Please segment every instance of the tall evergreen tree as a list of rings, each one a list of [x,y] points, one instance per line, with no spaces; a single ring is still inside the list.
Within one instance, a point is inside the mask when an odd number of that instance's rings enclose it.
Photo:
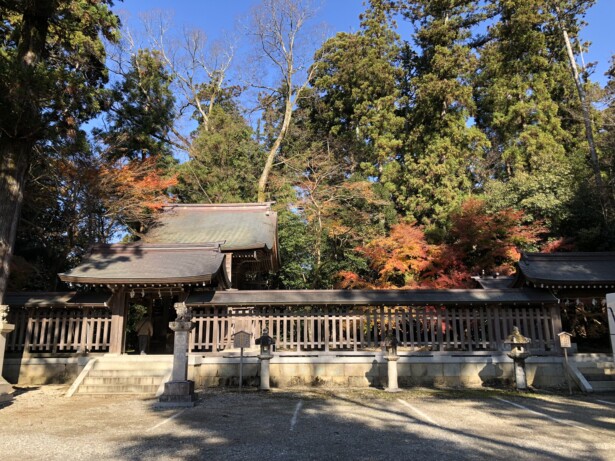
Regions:
[[[445,226],[450,213],[459,206],[465,196],[473,193],[479,181],[476,175],[488,145],[486,137],[470,120],[477,114],[472,95],[472,80],[477,68],[477,60],[471,45],[471,28],[484,17],[475,0],[450,1],[446,0],[413,0],[397,2],[401,12],[413,25],[415,30],[413,37],[414,45],[406,61],[408,76],[408,131],[406,135],[402,174],[398,183],[397,198],[401,208],[423,224],[439,227]]]
[[[582,165],[581,124],[571,122],[565,123],[563,117],[579,104],[570,97],[574,89],[560,32],[547,0],[508,0],[496,2],[497,21],[490,29],[488,42],[480,51],[480,71],[476,87],[476,96],[479,109],[476,123],[487,133],[492,145],[489,157],[492,179],[487,188],[492,204],[498,208],[512,206],[523,209],[530,218],[543,220],[555,233],[564,220],[569,219],[572,202],[580,184],[586,180],[586,168]]]
[[[107,78],[104,47],[100,35],[112,40],[116,39],[117,17],[110,12],[108,6],[111,2],[106,0],[5,0],[0,3],[0,125],[0,303],[3,298],[8,277],[9,263],[24,194],[25,178],[35,147],[59,136],[71,137],[80,124],[90,118],[99,110],[98,95]]]
[[[259,174],[262,170],[264,153],[256,139],[253,131],[231,100],[225,103],[216,105],[210,113],[207,126],[201,125],[196,132],[190,151],[190,159],[177,167],[179,183],[175,191],[178,195],[180,201],[188,203],[222,203],[255,201],[257,197],[256,187]]]
[[[383,172],[399,154],[402,143],[400,136],[405,122],[399,114],[401,69],[399,65],[400,49],[400,38],[394,29],[396,25],[389,20],[390,3],[382,0],[371,0],[366,11],[361,16],[361,30],[356,33],[340,33],[325,42],[315,55],[316,70],[314,75],[313,86],[320,98],[314,108],[313,115],[316,123],[321,125],[324,133],[335,136],[345,144],[337,154],[348,159],[351,169],[361,166],[364,174],[380,178]]]
[[[158,52],[140,48],[131,58],[130,67],[121,80],[113,85],[110,95],[110,105],[105,118],[107,127],[93,131],[105,145],[103,156],[110,160],[142,161],[151,157],[157,157],[162,164],[173,163],[172,158],[169,137],[174,120],[174,97],[170,89],[171,78],[166,70]]]

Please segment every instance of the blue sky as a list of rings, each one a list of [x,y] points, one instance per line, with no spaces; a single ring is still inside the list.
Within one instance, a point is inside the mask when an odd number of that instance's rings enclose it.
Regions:
[[[233,30],[237,22],[245,22],[253,5],[260,3],[256,0],[125,0],[121,3],[116,3],[115,9],[132,22],[137,19],[140,13],[157,9],[162,10],[173,16],[175,26],[191,28],[196,27],[203,29],[211,40],[223,35],[224,31],[229,32]],[[596,5],[591,8],[586,18],[589,24],[582,33],[584,39],[592,42],[589,52],[584,56],[586,62],[596,62],[597,66],[593,79],[603,84],[605,82],[604,73],[608,68],[609,59],[615,52],[615,35],[614,31],[615,9],[615,0],[597,0]],[[362,0],[323,0],[314,3],[319,5],[316,21],[326,24],[330,36],[340,31],[356,31],[360,25],[358,17],[364,8]],[[401,35],[407,35],[405,27]]]

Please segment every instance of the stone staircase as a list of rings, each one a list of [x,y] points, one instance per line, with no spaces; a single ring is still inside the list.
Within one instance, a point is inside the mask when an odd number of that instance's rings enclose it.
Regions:
[[[579,371],[585,378],[594,392],[615,392],[615,365],[612,360],[602,360],[600,361],[578,363],[577,367]]]
[[[145,356],[125,356],[105,356],[90,360],[82,372],[67,392],[67,396],[78,395],[106,395],[133,394],[144,397],[161,395],[164,387],[164,383],[170,379],[172,368],[172,356],[149,355]]]

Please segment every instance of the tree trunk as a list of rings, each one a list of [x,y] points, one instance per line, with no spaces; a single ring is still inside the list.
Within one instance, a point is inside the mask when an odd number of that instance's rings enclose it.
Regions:
[[[287,131],[291,121],[293,105],[292,102],[292,96],[289,91],[286,100],[284,117],[282,126],[278,135],[268,154],[266,162],[258,184],[258,202],[266,202],[266,193],[265,195],[266,188],[275,157],[279,149]]]
[[[48,33],[48,27],[52,16],[58,5],[56,0],[27,0],[22,3],[22,23],[19,31],[16,61],[10,64],[21,70],[14,74],[18,77],[12,86],[16,90],[9,101],[12,107],[2,108],[15,114],[7,125],[0,127],[3,136],[0,145],[0,304],[3,303],[9,275],[9,267],[23,200],[23,191],[31,154],[37,139],[42,134],[42,127],[38,95],[31,92],[37,87],[33,83],[36,78],[35,69],[43,56]]]
[[[573,77],[577,90],[582,110],[586,136],[589,148],[590,159],[594,173],[596,187],[601,198],[604,191],[600,170],[600,167],[597,155],[593,133],[589,103],[588,103],[578,71],[574,54],[567,31],[563,23],[559,18],[559,9],[557,9],[558,18],[562,32]]]
[[[33,147],[31,142],[23,141],[17,141],[9,142],[5,139],[0,147],[0,304],[3,303],[9,275],[9,266],[23,200],[23,190],[31,152]]]

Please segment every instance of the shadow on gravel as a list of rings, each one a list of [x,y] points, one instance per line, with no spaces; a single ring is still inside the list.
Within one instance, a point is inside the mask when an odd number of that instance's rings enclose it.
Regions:
[[[416,400],[416,393],[385,394],[372,389],[358,392],[296,391],[276,391],[272,393],[218,391],[206,391],[200,394],[198,405],[194,408],[161,412],[161,423],[145,429],[139,438],[117,444],[116,458],[137,461],[155,459],[213,459],[234,460],[258,459],[277,460],[407,460],[508,460],[512,459],[573,461],[579,459],[580,453],[565,452],[556,446],[524,447],[522,443],[509,443],[499,434],[480,434],[472,427],[456,430],[430,423],[424,418],[417,419],[398,402],[397,398],[414,398],[424,409],[426,400]],[[518,424],[520,418],[527,429],[544,431],[545,419],[529,412],[516,409],[492,398],[499,395],[528,407],[540,405],[543,412],[569,418],[581,411],[587,414],[587,421],[581,422],[607,432],[613,424],[601,422],[597,414],[592,418],[590,410],[596,405],[585,400],[570,400],[559,397],[563,402],[545,402],[537,398],[526,398],[498,392],[467,393],[445,392],[426,395],[424,399],[466,399],[473,407],[501,418],[513,418],[510,424]],[[594,455],[593,441],[584,441],[583,460],[604,459]]]
[[[26,393],[40,389],[40,387],[23,387],[13,386],[13,390],[12,397],[9,401],[0,402],[0,410],[7,407],[12,405],[14,403],[14,399],[18,396]]]

